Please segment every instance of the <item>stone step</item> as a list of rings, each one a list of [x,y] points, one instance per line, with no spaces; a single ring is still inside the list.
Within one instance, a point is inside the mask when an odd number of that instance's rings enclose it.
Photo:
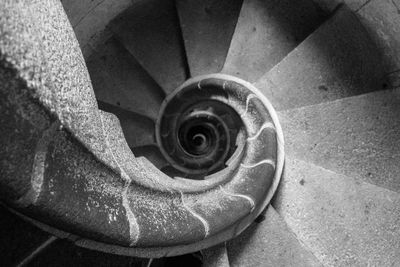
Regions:
[[[165,1],[151,0],[149,1],[139,1],[135,3],[109,24],[110,28],[116,37],[163,89],[166,94],[170,93],[180,85],[188,78],[189,72],[186,59],[185,50],[181,33],[178,17],[175,6],[174,1]]]
[[[339,100],[329,103],[320,104],[278,113],[285,137],[285,149],[288,155],[342,174],[363,179],[363,180],[388,189],[400,192],[400,144],[399,140],[400,132],[400,89],[380,91]]]
[[[101,50],[92,54],[87,63],[87,65],[91,78],[96,97],[99,100],[126,110],[138,113],[156,120],[162,102],[165,96],[162,90],[157,84],[146,72],[135,59],[115,38],[110,38],[104,45]]]
[[[272,204],[280,215],[295,234],[299,241],[309,248],[324,266],[400,266],[400,194],[365,182],[359,179],[341,175],[311,164],[289,157],[286,161],[285,173],[283,177],[275,199]]]
[[[201,253],[203,257],[203,267],[230,267],[226,245],[227,244],[223,243],[218,245],[201,251]]]
[[[300,0],[296,1],[284,0],[275,0],[271,1],[257,0],[244,0],[243,4],[223,70],[223,73],[234,75],[250,82],[254,82],[280,61],[293,49],[322,23],[323,17],[321,10],[311,0]]]
[[[297,266],[322,266],[311,252],[306,249],[286,225],[286,224],[273,207],[269,206],[267,210],[251,225],[243,233],[233,240],[228,243],[228,250],[229,260],[232,267],[280,266],[284,267]]]
[[[383,79],[384,75],[382,64],[382,58],[378,51],[376,46],[356,16],[345,6],[341,6],[333,16],[314,32],[271,70],[258,80],[255,84],[272,103],[277,110],[283,110],[330,101],[381,89],[384,85]]]
[[[126,141],[131,148],[141,146],[156,145],[155,132],[155,122],[148,117],[140,116],[139,114],[131,112],[103,102],[99,102],[99,108],[104,111],[111,113],[117,116],[123,131]]]
[[[145,146],[131,147],[132,152],[134,153],[135,157],[140,159],[141,157],[142,157],[149,161],[157,168],[161,170],[162,170],[167,167],[171,165],[170,164],[165,158],[162,154],[158,146],[154,145],[148,145],[150,146]]]
[[[364,0],[365,4],[356,12],[368,30],[374,40],[376,41],[379,48],[383,52],[387,70],[388,72],[392,72],[400,70],[400,0],[380,0],[370,1]]]
[[[243,0],[177,0],[176,2],[188,60],[191,76],[201,75],[219,72],[222,68],[227,54]]]

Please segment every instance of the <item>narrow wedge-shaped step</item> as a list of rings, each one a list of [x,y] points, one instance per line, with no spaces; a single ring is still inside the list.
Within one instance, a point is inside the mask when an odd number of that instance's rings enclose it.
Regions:
[[[308,163],[287,157],[285,173],[273,205],[300,241],[309,248],[324,266],[400,266],[400,194],[347,176],[340,175]]]
[[[156,145],[155,134],[155,125],[154,121],[146,117],[138,115],[138,114],[131,112],[125,110],[109,104],[103,102],[99,102],[99,108],[104,111],[111,113],[117,116],[120,122],[126,141],[131,148],[134,147],[143,146]]]
[[[282,110],[324,102],[381,89],[383,84],[382,80],[383,74],[382,59],[376,46],[356,16],[345,6],[341,6],[335,14],[317,30],[313,33],[284,59],[255,84],[270,100],[277,110]]]
[[[88,61],[87,65],[91,78],[96,97],[99,100],[126,110],[131,111],[156,119],[158,115],[159,108],[165,96],[162,90],[122,45],[115,39],[111,37],[104,45],[101,51],[94,53]]]
[[[243,0],[177,0],[176,2],[186,50],[190,69],[191,76],[201,75],[218,72],[222,69],[230,44],[231,40],[236,24]]]
[[[225,64],[222,72],[228,74],[234,75],[250,82],[254,82],[269,70],[282,59],[314,30],[317,28],[322,21],[321,11],[312,1],[306,0],[295,1],[285,0],[275,0],[271,1],[257,0],[244,0],[243,4]]]
[[[110,23],[110,27],[120,41],[157,82],[162,87],[166,94],[174,90],[188,78],[188,71],[184,47],[180,28],[179,21],[173,0],[166,0],[162,1],[156,0],[140,1],[135,4]]]
[[[279,215],[274,208],[270,206],[255,222],[238,237],[228,243],[228,250],[229,260],[232,267],[275,266],[283,266],[287,267],[294,266],[322,266],[311,252],[306,249],[303,244],[297,240],[293,232],[288,228],[283,220]]]
[[[38,248],[48,240],[51,236],[13,214],[2,206],[0,206],[0,253],[1,257],[0,262],[2,266],[15,266],[26,259]]]
[[[145,146],[131,147],[132,152],[134,153],[135,157],[139,158],[144,157],[140,160],[148,161],[147,164],[152,164],[157,168],[161,170],[166,167],[170,165],[170,163],[166,161],[166,160],[159,149],[158,146],[152,145],[147,145],[149,146]]]
[[[349,176],[361,178],[366,181],[395,191],[400,192],[400,144],[399,140],[400,132],[400,90],[386,90],[340,100],[330,103],[325,103],[278,113],[285,136],[285,148],[288,154],[297,158]]]
[[[230,267],[227,251],[226,245],[227,244],[223,243],[218,245],[201,251],[201,253],[203,257],[203,267]]]

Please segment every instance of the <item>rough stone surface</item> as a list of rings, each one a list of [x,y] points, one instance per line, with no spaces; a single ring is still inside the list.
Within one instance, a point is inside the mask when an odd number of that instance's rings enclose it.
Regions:
[[[131,180],[141,175],[148,175],[145,170],[133,164],[128,177],[121,168],[121,159],[117,159],[111,148],[107,133],[110,133],[109,121],[104,121],[98,109],[80,50],[61,5],[58,1],[49,1],[25,2],[14,1],[0,2],[0,33],[4,38],[0,38],[1,71],[12,73],[9,87],[0,89],[6,94],[2,107],[13,116],[1,116],[5,123],[5,131],[19,131],[24,128],[24,134],[29,136],[30,132],[42,133],[33,145],[40,147],[38,151],[29,151],[33,162],[28,165],[33,166],[31,174],[25,172],[21,178],[12,172],[7,172],[15,181],[23,182],[26,189],[18,191],[21,187],[6,181],[2,188],[8,188],[20,198],[2,194],[1,199],[15,206],[19,203],[21,211],[51,226],[94,240],[126,246],[132,246],[137,241],[139,228],[135,225],[130,204],[141,210],[135,212],[141,215],[143,227],[160,226],[160,222],[166,227],[143,232],[150,235],[156,232],[160,234],[154,239],[141,235],[141,241],[144,246],[149,242],[164,240],[180,244],[180,237],[200,239],[194,234],[181,234],[194,232],[198,223],[202,232],[202,224],[180,203],[168,206],[169,210],[161,211],[160,207],[181,198],[178,192],[171,198],[160,193],[160,197],[153,197],[150,189],[141,191],[139,187],[131,186]],[[20,137],[6,132],[13,142],[6,144],[2,151],[9,152],[7,157],[18,156],[15,151],[20,151],[24,143],[14,141]],[[134,164],[133,156],[125,142],[124,148],[131,154],[123,158]],[[126,198],[128,185],[133,193],[130,200]],[[180,221],[179,225],[170,224],[171,221]],[[39,112],[32,108],[36,102]],[[151,179],[144,179],[147,186]],[[175,236],[170,240],[164,236]],[[150,214],[143,211],[146,207]],[[59,119],[55,124],[51,120]],[[9,145],[16,143],[16,148]],[[46,111],[53,114],[49,117]],[[46,128],[52,122],[52,127]],[[122,138],[120,133],[117,140]],[[152,199],[151,203],[146,199]]]
[[[64,231],[99,241],[114,243],[127,246],[131,244],[130,226],[127,211],[123,205],[123,190],[124,180],[106,166],[102,164],[67,132],[57,130],[52,133],[52,141],[49,143],[44,161],[44,170],[38,200],[24,211],[41,222]]]
[[[43,111],[38,103],[32,102],[32,98],[28,89],[22,90],[17,89],[26,87],[26,83],[21,79],[16,78],[16,71],[0,67],[0,111],[2,115],[0,118],[0,160],[0,196],[11,201],[17,201],[26,194],[31,191],[32,171],[36,156],[41,152],[40,146],[37,145],[42,138],[42,132],[48,128],[51,120],[50,116]],[[14,178],[19,176],[19,180]],[[0,61],[0,64],[4,63]]]
[[[155,120],[157,119],[160,106],[165,96],[162,90],[139,64],[129,52],[114,38],[110,38],[104,45],[100,51],[94,53],[90,58],[87,63],[97,100],[116,106],[123,109],[137,113]]]
[[[287,157],[285,173],[275,200],[272,204],[301,242],[310,249],[324,266],[398,266],[400,262],[400,194],[366,183],[359,179],[343,176],[308,163]]]
[[[357,177],[377,185],[400,192],[400,170],[399,166],[400,156],[400,145],[398,141],[400,134],[400,124],[399,120],[400,112],[400,90],[387,90],[335,101],[331,103],[315,105],[280,113],[279,117],[285,134],[286,150],[288,154],[299,159],[316,164],[330,170],[353,177]]]
[[[219,72],[222,68],[227,54],[243,0],[210,0],[204,1],[193,0],[189,1],[185,0],[176,1],[176,2],[187,55],[191,76],[201,75]]]
[[[296,48],[285,58],[255,84],[270,100],[277,110],[282,110],[320,103],[377,90],[382,89],[384,73],[382,65],[382,59],[374,43],[356,16],[347,8],[343,6],[333,16]]]
[[[92,89],[90,80],[80,48],[70,24],[60,2],[53,0],[35,1],[27,3],[23,1],[6,1],[0,3],[0,33],[2,37],[0,41],[1,58],[4,62],[5,67],[15,69],[19,78],[25,81],[31,95],[38,99],[41,104],[67,128],[70,132],[99,158],[105,162],[111,162],[104,145],[104,136],[92,133],[101,132],[101,125],[98,114],[96,100]]]
[[[297,1],[277,0],[272,1],[254,0],[244,0],[243,4],[224,67],[222,72],[239,77],[250,82],[254,82],[269,70],[283,58],[314,30],[315,30],[322,21],[321,11],[312,1],[306,0]]]
[[[187,79],[188,73],[185,51],[180,29],[179,20],[173,1],[165,1],[152,0],[140,2],[132,6],[111,22],[109,26],[117,38],[148,72],[163,89],[167,93],[173,91]]]
[[[230,266],[234,267],[257,266],[280,266],[284,267],[295,266],[322,266],[309,250],[297,240],[297,238],[286,225],[286,224],[271,205],[254,223],[239,236],[228,243],[228,251]]]

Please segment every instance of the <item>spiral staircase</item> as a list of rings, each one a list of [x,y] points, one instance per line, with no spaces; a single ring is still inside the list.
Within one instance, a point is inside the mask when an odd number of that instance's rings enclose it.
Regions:
[[[119,138],[124,139],[143,170],[166,178],[165,188],[171,179],[179,182],[183,192],[189,192],[192,186],[211,191],[213,185],[221,190],[207,195],[209,209],[219,205],[232,207],[232,212],[214,214],[207,221],[207,212],[197,208],[195,197],[180,196],[181,202],[190,211],[202,230],[184,235],[184,246],[167,249],[133,253],[120,247],[104,247],[65,233],[77,228],[62,225],[64,232],[43,226],[36,216],[7,203],[11,197],[2,192],[2,199],[7,205],[1,208],[0,225],[0,265],[5,266],[190,266],[400,266],[400,144],[397,139],[400,133],[400,91],[389,86],[384,79],[384,64],[382,56],[364,26],[346,5],[340,5],[329,16],[311,1],[213,0],[148,0],[135,3],[110,22],[107,28],[112,34],[85,60],[104,126],[105,136],[120,136],[104,141],[114,149],[115,158],[121,158]],[[163,239],[162,232],[145,224],[148,235],[142,245],[173,247],[180,236]],[[53,155],[74,152],[74,148],[64,141],[54,145]],[[246,181],[246,187],[222,187],[223,181],[234,176]],[[186,227],[178,215],[171,216],[171,234]],[[85,230],[91,239],[118,240],[120,228],[105,238],[95,236],[96,231]],[[62,177],[64,170],[75,166],[59,164],[51,170],[53,175]],[[243,201],[218,203],[218,194],[224,194]],[[65,214],[79,200],[72,198],[64,203]],[[7,146],[9,132],[3,128],[1,146]],[[227,222],[244,217],[233,231]],[[285,141],[285,165],[282,175],[279,167],[283,162],[283,133]],[[2,100],[2,114],[8,114],[8,100]],[[1,81],[4,85],[11,74],[2,70]],[[133,204],[134,215],[141,212],[139,200]],[[56,123],[46,135],[57,135],[55,128],[64,127]],[[158,212],[173,213],[168,207],[157,206]],[[205,230],[204,241],[192,241]],[[46,226],[51,220],[45,213],[43,220]],[[2,160],[8,151],[1,149]],[[2,89],[2,99],[9,99]],[[3,125],[9,125],[6,119],[0,120]],[[174,201],[165,205],[178,206]],[[86,158],[84,164],[93,164]],[[246,172],[260,166],[264,168]],[[123,132],[118,132],[119,123]]]

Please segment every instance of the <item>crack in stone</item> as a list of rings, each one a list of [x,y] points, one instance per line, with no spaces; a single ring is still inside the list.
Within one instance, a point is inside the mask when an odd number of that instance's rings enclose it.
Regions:
[[[132,246],[136,244],[139,239],[140,235],[140,229],[137,221],[135,216],[130,207],[129,204],[128,195],[127,197],[129,187],[131,183],[131,179],[130,178],[123,169],[122,167],[116,159],[108,141],[108,135],[107,135],[104,127],[103,116],[104,115],[100,114],[100,120],[102,128],[103,133],[105,137],[105,139],[106,145],[109,150],[110,154],[116,163],[120,171],[121,178],[122,177],[125,181],[125,183],[124,188],[122,192],[122,206],[124,207],[129,225],[130,239],[130,245]]]
[[[193,210],[185,204],[184,200],[184,196],[182,192],[181,193],[180,191],[182,204],[186,210],[190,213],[202,223],[204,227],[204,231],[205,233],[204,238],[206,238],[209,234],[209,225],[206,219],[205,219],[200,215],[198,214]]]

